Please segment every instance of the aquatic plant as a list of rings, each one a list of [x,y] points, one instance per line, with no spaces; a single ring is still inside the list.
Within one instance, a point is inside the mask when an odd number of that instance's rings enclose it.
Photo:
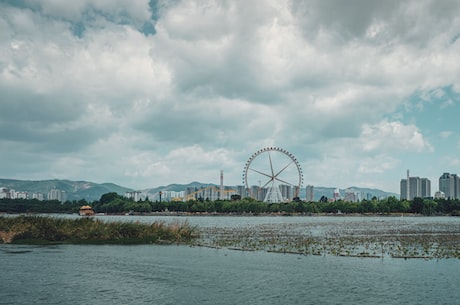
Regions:
[[[422,223],[414,224],[405,222],[398,219],[369,224],[358,221],[339,224],[333,222],[329,223],[275,224],[265,224],[240,228],[201,228],[201,245],[225,247],[235,249],[254,250],[281,253],[294,253],[308,255],[327,255],[357,257],[390,258],[422,258],[426,259],[437,258],[460,258],[460,227],[456,225],[439,223],[435,225]]]
[[[15,217],[0,217],[0,242],[7,243],[113,243],[121,244],[128,243],[188,243],[193,239],[198,237],[198,230],[187,222],[182,223],[176,222],[171,223],[157,222],[150,224],[135,222],[106,222],[92,218],[86,218],[68,219],[56,217],[28,216],[19,216]]]

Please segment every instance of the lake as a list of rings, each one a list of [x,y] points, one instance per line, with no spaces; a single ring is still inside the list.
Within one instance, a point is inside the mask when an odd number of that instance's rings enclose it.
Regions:
[[[343,257],[330,255],[300,255],[273,253],[262,251],[236,251],[225,248],[217,249],[203,247],[150,245],[127,246],[109,245],[90,245],[26,246],[1,244],[0,249],[0,304],[453,304],[458,303],[460,279],[460,259],[412,259]],[[354,227],[358,224],[371,227],[401,221],[399,218],[369,217],[178,217],[205,228],[223,227],[230,228],[269,226],[288,228],[308,222],[311,228],[320,227],[319,231],[309,230],[315,234],[320,234],[324,224],[328,227],[347,225]],[[416,224],[434,226],[446,224],[457,227],[460,219],[449,217],[404,217],[404,226]],[[105,221],[115,220],[151,222],[155,220],[176,221],[177,217],[121,217],[101,216]]]

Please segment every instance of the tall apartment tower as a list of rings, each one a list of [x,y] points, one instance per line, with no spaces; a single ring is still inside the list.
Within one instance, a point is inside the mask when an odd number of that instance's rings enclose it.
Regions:
[[[400,186],[400,199],[412,200],[416,197],[423,197],[421,198],[431,197],[431,184],[430,180],[426,178],[414,177],[410,177],[408,170],[407,172],[407,179],[401,179]]]
[[[456,199],[460,199],[460,178],[456,174],[444,173],[443,174],[439,179],[439,190],[444,193],[446,198]]]
[[[306,188],[306,201],[309,202],[313,202],[314,200],[314,186],[312,185],[307,185]]]
[[[65,191],[56,189],[51,189],[48,193],[48,197],[47,195],[48,200],[57,200],[63,203],[66,201],[66,195]]]
[[[420,177],[409,177],[409,184],[408,182],[409,188],[409,199],[412,200],[416,197],[422,197],[421,194],[421,181]]]
[[[429,179],[425,178],[421,178],[420,180],[421,184],[421,196],[422,198],[426,198],[431,197],[431,182]]]
[[[407,183],[407,179],[401,179],[400,184],[400,199],[402,200],[406,199],[407,201],[408,197]]]

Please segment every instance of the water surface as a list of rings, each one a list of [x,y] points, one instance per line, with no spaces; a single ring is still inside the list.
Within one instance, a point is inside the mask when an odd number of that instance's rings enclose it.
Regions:
[[[0,304],[245,304],[455,304],[459,298],[460,266],[458,260],[381,260],[377,259],[287,255],[261,252],[246,252],[182,246],[90,246],[72,245],[50,246],[22,246],[0,245],[0,260],[2,264],[0,296]]]
[[[460,296],[460,259],[421,259],[365,258],[282,254],[259,251],[244,252],[225,249],[212,249],[203,247],[144,245],[136,246],[96,245],[22,246],[0,244],[0,304],[457,304]],[[320,230],[348,227],[352,228],[391,226],[398,222],[407,227],[437,228],[447,225],[458,229],[459,219],[446,217],[414,217],[401,219],[396,217],[199,217],[172,217],[100,216],[107,221],[117,220],[151,222],[158,220],[169,222],[186,220],[203,228],[248,228],[269,227],[298,228],[309,222],[308,228],[314,228],[316,222]]]

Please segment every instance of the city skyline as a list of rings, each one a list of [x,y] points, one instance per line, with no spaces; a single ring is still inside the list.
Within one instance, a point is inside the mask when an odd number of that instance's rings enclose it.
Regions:
[[[304,185],[329,185],[344,189],[353,186],[372,188],[398,193],[404,170],[409,167],[414,174],[436,182],[442,172],[460,173],[460,127],[457,123],[460,110],[460,20],[457,16],[460,4],[454,1],[343,1],[197,1],[73,1],[71,6],[65,1],[0,1],[0,144],[2,155],[0,170],[2,176],[22,180],[63,179],[111,182],[134,189],[143,189],[157,185],[201,181],[219,184],[218,170],[225,171],[225,185],[239,185],[244,165],[253,153],[266,147],[277,146],[287,150],[295,156],[304,171]]]
[[[371,190],[357,186],[340,189],[332,186],[322,186],[306,185],[297,192],[297,186],[282,184],[277,185],[280,191],[280,201],[289,201],[294,199],[296,192],[301,200],[310,201],[318,201],[320,198],[316,192],[316,188],[325,189],[330,189],[329,200],[339,200],[358,202],[364,199],[370,200],[374,197],[380,199],[395,196],[401,200],[407,199],[412,201],[415,197],[426,198],[443,198],[460,199],[460,179],[458,175],[453,173],[443,173],[438,180],[438,187],[434,187],[432,192],[430,179],[411,175],[407,169],[407,177],[400,180],[400,194],[375,189]],[[181,184],[172,184],[173,190],[165,186],[146,189],[128,190],[124,192],[125,197],[132,198],[136,201],[143,199],[161,200],[161,194],[166,201],[180,198],[186,201],[198,197],[206,198],[212,201],[220,199],[228,200],[232,199],[232,195],[238,195],[242,198],[251,197],[260,201],[271,202],[271,199],[267,200],[267,195],[270,191],[270,187],[261,187],[257,185],[252,185],[247,189],[242,185],[224,185],[224,172],[220,170],[220,185],[195,182],[184,184],[182,190],[176,190]],[[37,191],[24,190],[29,188],[38,189],[31,181],[24,181],[18,180],[17,183],[26,182],[28,187],[20,187],[16,188],[6,187],[0,183],[0,198],[21,199],[35,199],[44,200],[46,194],[46,199],[51,200],[56,199],[62,202],[66,200],[66,191],[49,186],[49,180],[34,181],[38,183],[42,182],[48,185],[47,190]],[[372,191],[378,191],[385,194],[376,196]],[[11,184],[16,180],[7,180],[6,185]],[[92,182],[79,181],[78,184],[87,184]],[[200,187],[192,186],[194,184],[200,185]],[[124,186],[113,185],[119,188]],[[65,180],[71,183],[75,182]],[[154,189],[158,190],[152,193]],[[325,194],[323,190],[321,195]]]

